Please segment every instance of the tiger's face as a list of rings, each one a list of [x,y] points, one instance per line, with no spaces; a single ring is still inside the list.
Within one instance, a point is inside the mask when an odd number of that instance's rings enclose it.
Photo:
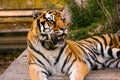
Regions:
[[[33,15],[34,19],[35,19],[33,23],[33,25],[35,24],[36,26],[33,26],[32,29],[33,30],[34,30],[37,35],[38,42],[39,40],[41,44],[41,45],[47,49],[54,49],[58,47],[63,45],[64,43],[64,38],[67,34],[67,30],[66,26],[65,19],[61,12],[53,10],[49,11],[51,10],[46,11],[48,10],[43,10],[45,11],[38,12],[34,12]]]

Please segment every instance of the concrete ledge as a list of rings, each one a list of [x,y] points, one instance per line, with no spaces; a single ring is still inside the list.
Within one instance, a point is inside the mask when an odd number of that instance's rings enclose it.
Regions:
[[[31,80],[29,78],[28,71],[28,67],[27,54],[27,50],[26,50],[14,61],[13,62],[5,71],[3,74],[2,76],[1,74],[0,80]]]
[[[7,68],[3,74],[3,75],[0,76],[0,80],[30,80],[28,70],[27,54],[27,50],[25,50],[11,65]],[[85,80],[120,80],[120,69],[104,69],[106,70],[101,70],[91,71],[87,76]],[[48,80],[67,80],[69,79],[65,76],[60,77],[62,76],[53,76],[48,78],[50,79]]]

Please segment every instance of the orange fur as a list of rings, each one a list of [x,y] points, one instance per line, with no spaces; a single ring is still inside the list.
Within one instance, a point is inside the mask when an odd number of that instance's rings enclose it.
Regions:
[[[84,54],[80,52],[82,52],[78,46],[77,47],[75,42],[70,40],[66,40],[66,41],[68,45],[68,49],[72,52],[73,52],[74,55],[78,57],[79,57],[79,61],[77,60],[74,65],[76,71],[77,71],[75,75],[74,73],[75,79],[73,80],[84,80],[85,76],[88,74],[89,70],[87,65],[84,61],[83,63],[83,56]]]
[[[44,11],[46,10],[39,12],[39,16],[33,21],[32,27],[28,34],[28,57],[30,65],[29,64],[29,69],[31,80],[47,80],[47,77],[51,74],[49,73],[57,74],[57,71],[59,71],[61,75],[61,73],[65,73],[69,75],[69,79],[72,80],[84,80],[85,77],[88,73],[90,69],[96,67],[96,66],[101,68],[101,64],[103,63],[104,58],[102,55],[101,57],[101,51],[106,52],[105,56],[105,57],[109,58],[111,58],[112,52],[112,48],[119,48],[120,46],[119,37],[113,34],[104,34],[101,36],[93,36],[90,38],[85,39],[83,40],[77,41],[65,40],[62,44],[62,40],[59,44],[55,43],[54,42],[55,39],[58,42],[64,38],[65,37],[61,35],[57,35],[55,32],[61,33],[59,32],[66,32],[64,31],[67,27],[66,26],[66,22],[63,20],[60,12],[54,10],[48,11],[50,10]],[[51,15],[47,15],[49,16],[53,16],[52,19],[54,20],[48,20],[51,18],[46,19],[46,15],[47,13]],[[119,58],[119,54],[116,55],[117,51],[113,51],[116,52],[114,56],[116,57],[117,55]],[[102,50],[98,48],[101,48],[101,44],[104,49]],[[100,52],[94,51],[98,49]],[[110,52],[108,57],[107,53],[108,54],[107,52]],[[45,33],[45,28],[47,28],[47,29]],[[52,12],[52,15],[50,13]],[[42,23],[40,24],[37,23]],[[51,29],[52,27],[52,31]],[[50,49],[49,47],[50,45]]]

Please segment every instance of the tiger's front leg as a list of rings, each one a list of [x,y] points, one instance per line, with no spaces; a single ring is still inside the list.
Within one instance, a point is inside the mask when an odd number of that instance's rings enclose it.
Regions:
[[[30,80],[48,80],[47,78],[47,74],[46,76],[44,69],[39,66],[36,64],[30,64],[29,67]]]
[[[80,63],[82,64],[78,63],[79,64],[76,63],[72,66],[68,74],[69,75],[69,79],[72,80],[84,80],[86,76],[88,73],[88,68],[86,64],[82,62]]]

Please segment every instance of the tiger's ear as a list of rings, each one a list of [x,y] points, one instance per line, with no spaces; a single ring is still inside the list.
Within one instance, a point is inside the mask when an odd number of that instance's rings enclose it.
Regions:
[[[33,18],[35,19],[39,16],[39,12],[36,10],[34,11],[33,12]]]
[[[43,10],[39,11],[35,10],[34,12],[33,10],[33,18],[35,19],[40,16],[42,16],[47,13],[47,10]]]

